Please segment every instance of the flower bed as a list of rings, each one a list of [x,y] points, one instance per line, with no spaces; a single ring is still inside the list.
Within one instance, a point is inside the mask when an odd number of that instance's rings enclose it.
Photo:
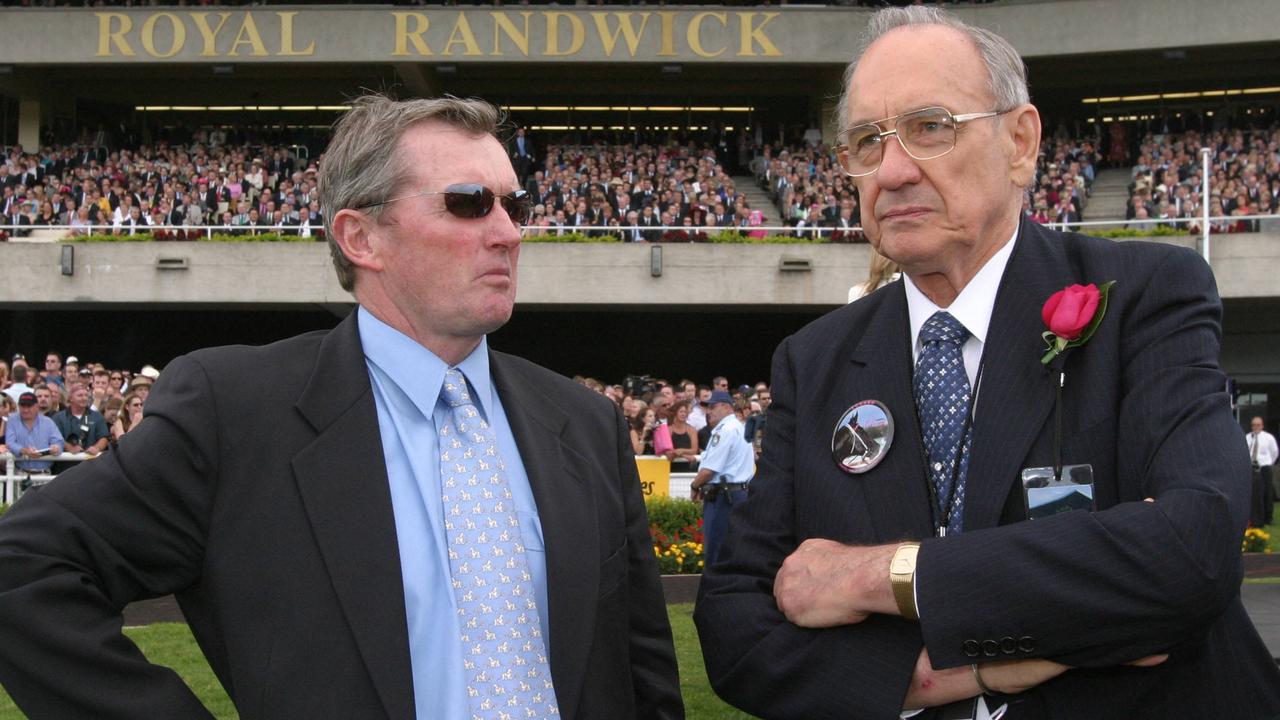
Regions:
[[[1242,551],[1247,553],[1251,552],[1256,553],[1271,553],[1269,533],[1260,528],[1251,527],[1246,529],[1242,543]]]
[[[701,506],[689,500],[660,497],[650,497],[646,502],[650,523],[650,532],[655,556],[662,574],[696,574],[701,572],[704,564]]]

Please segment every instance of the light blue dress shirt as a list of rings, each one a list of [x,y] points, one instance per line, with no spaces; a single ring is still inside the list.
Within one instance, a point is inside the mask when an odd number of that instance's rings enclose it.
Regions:
[[[449,409],[438,399],[448,365],[429,350],[359,307],[358,328],[372,384],[393,507],[403,580],[417,719],[424,720],[470,717],[462,662],[463,654],[450,575],[440,479],[437,426],[446,420]],[[549,640],[546,568],[543,537],[533,494],[510,425],[490,376],[487,341],[483,340],[473,353],[456,366],[469,379],[479,411],[494,429],[521,524],[527,560],[537,596],[543,636]]]
[[[20,411],[10,414],[7,421],[4,442],[15,457],[21,457],[21,450],[29,447],[44,451],[53,446],[64,447],[64,440],[55,423],[44,414],[37,414],[29,430],[20,417]],[[30,460],[18,459],[17,470],[32,472],[43,472],[49,470],[53,461],[45,460]]]
[[[709,438],[708,447],[702,456],[699,467],[716,473],[707,484],[712,485],[738,484],[749,482],[754,474],[754,451],[752,445],[745,440],[743,423],[732,413],[723,417],[713,430]]]

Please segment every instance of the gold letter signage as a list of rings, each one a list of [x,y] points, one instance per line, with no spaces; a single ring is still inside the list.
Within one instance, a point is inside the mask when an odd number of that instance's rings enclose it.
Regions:
[[[332,62],[376,62],[399,58],[465,58],[508,57],[605,62],[620,60],[647,60],[785,57],[777,41],[787,36],[776,20],[792,18],[783,12],[712,10],[706,11],[447,10],[441,9],[410,11],[313,9],[298,11],[95,11],[97,38],[95,57],[188,62],[197,59],[281,59],[308,58]]]

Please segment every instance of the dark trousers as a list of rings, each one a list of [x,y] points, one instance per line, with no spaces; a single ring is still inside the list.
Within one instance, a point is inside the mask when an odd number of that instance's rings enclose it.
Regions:
[[[710,567],[716,560],[724,539],[727,535],[730,516],[733,505],[745,501],[748,495],[746,487],[732,490],[722,490],[716,487],[715,498],[704,501],[703,510],[703,533],[704,567]]]
[[[1275,499],[1275,492],[1272,482],[1272,466],[1267,466],[1254,466],[1252,473],[1252,488],[1250,522],[1254,527],[1272,524]]]

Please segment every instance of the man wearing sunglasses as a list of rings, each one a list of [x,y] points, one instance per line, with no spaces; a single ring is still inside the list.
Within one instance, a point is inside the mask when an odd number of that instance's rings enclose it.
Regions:
[[[355,102],[338,123],[321,165],[320,189],[328,241],[340,283],[360,304],[337,328],[260,347],[201,350],[170,362],[146,404],[146,419],[110,452],[22,500],[0,522],[0,679],[29,717],[209,717],[177,675],[149,664],[120,632],[120,609],[131,600],[173,593],[241,718],[569,718],[683,718],[673,646],[627,428],[613,403],[563,377],[488,347],[486,336],[509,320],[515,300],[520,233],[531,206],[495,133],[498,112],[483,101],[448,98],[399,102],[372,95]]]
[[[1194,252],[1170,245],[1114,243],[1019,221],[1023,195],[1034,179],[1041,120],[1029,100],[1023,63],[1008,41],[935,8],[916,6],[878,11],[847,77],[837,155],[859,190],[864,230],[877,251],[902,266],[904,278],[814,322],[781,344],[774,357],[768,433],[748,500],[736,505],[721,560],[704,574],[696,617],[712,684],[725,699],[754,714],[774,718],[869,718],[1142,719],[1280,716],[1280,674],[1240,603],[1240,539],[1249,505],[1246,457],[1218,368],[1222,309],[1209,267]],[[1101,317],[1088,341],[1055,360],[1046,357],[1045,325],[1057,315],[1041,308],[1063,287],[1114,282],[1104,312],[1083,302],[1069,325]],[[875,462],[845,466],[832,429],[865,401],[885,409],[893,431]],[[1044,478],[1047,469],[1095,506],[1030,520],[1022,478]]]

